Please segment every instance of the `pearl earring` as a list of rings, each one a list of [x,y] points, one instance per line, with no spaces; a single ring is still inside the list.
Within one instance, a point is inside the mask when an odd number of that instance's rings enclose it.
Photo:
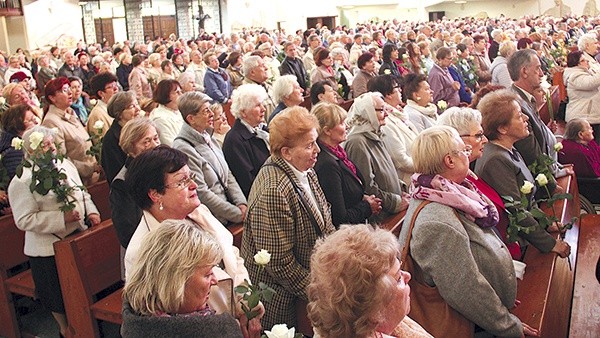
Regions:
[[[163,211],[162,210],[164,209],[162,201],[161,201],[159,206],[159,210]]]
[[[416,100],[421,100],[421,97],[416,97]]]

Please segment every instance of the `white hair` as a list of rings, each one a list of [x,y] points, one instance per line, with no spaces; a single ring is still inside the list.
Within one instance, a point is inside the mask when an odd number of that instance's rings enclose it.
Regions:
[[[297,79],[295,75],[283,75],[278,78],[274,83],[273,88],[273,94],[275,102],[282,102],[284,98],[285,98],[293,93],[295,84],[298,85]]]
[[[596,34],[592,33],[587,33],[589,34],[585,34],[579,38],[577,45],[579,50],[584,52],[588,44],[593,43],[597,43],[598,41]]]
[[[437,121],[437,125],[444,125],[452,127],[458,131],[458,133],[462,135],[470,133],[470,127],[474,124],[480,125],[482,120],[482,116],[479,111],[471,108],[465,107],[462,108],[458,107],[451,107],[445,111],[438,117]]]
[[[268,95],[263,87],[257,84],[244,84],[233,91],[231,98],[232,101],[231,110],[232,115],[237,118],[241,118],[241,112],[252,109],[255,103],[256,98],[260,103],[267,99]]]
[[[260,65],[259,60],[261,60],[261,57],[256,55],[251,55],[243,60],[242,73],[246,76],[256,67]]]

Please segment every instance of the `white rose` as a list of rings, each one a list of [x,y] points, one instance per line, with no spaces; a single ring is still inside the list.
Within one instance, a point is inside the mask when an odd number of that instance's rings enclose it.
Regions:
[[[547,177],[543,174],[538,174],[535,179],[539,186],[543,187],[544,186],[548,183],[548,181]]]
[[[43,140],[44,136],[45,135],[40,132],[32,132],[29,137],[30,147],[33,150],[37,149]]]
[[[447,107],[448,106],[446,101],[442,100],[438,101],[437,105],[440,109],[441,110],[445,110]]]
[[[391,74],[391,70],[389,69],[385,69],[384,72],[385,75],[390,75]]]
[[[94,129],[102,131],[100,130],[102,130],[104,126],[104,122],[100,120],[99,120],[95,122],[93,126]]]
[[[97,100],[95,99],[91,99],[90,101],[90,105],[93,106],[95,106],[97,104]]]
[[[268,338],[294,338],[295,332],[295,328],[290,328],[289,330],[286,324],[277,324],[272,327],[271,331],[265,330],[265,333]]]
[[[0,97],[0,105],[4,105],[6,103],[6,99],[4,97]]]
[[[520,189],[521,193],[526,194],[530,194],[532,191],[534,186],[531,182],[527,181],[524,181],[524,183],[522,187]]]
[[[22,150],[23,140],[17,137],[14,137],[11,142],[11,146],[17,150]]]
[[[271,255],[267,250],[261,249],[258,253],[254,255],[254,259],[256,263],[256,264],[261,265],[263,266],[268,264],[270,262],[271,256]]]
[[[561,142],[557,142],[554,146],[554,150],[558,152],[559,151],[563,149],[563,146]]]

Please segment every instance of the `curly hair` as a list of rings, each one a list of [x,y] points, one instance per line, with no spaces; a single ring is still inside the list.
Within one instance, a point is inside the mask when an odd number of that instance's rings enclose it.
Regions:
[[[400,253],[400,249],[397,239],[388,231],[365,224],[358,225],[342,225],[338,231],[323,239],[317,241],[311,260],[311,281],[307,289],[309,301],[308,307],[308,316],[315,330],[323,337],[367,337],[375,331],[378,324],[384,320],[382,314],[393,294],[397,283],[388,273]]]

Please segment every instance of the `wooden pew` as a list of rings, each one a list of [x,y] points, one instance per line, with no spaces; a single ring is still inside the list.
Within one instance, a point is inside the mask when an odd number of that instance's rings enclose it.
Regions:
[[[571,262],[571,269],[567,258],[563,259],[552,253],[543,254],[531,245],[527,249],[523,261],[527,264],[524,279],[518,281],[518,288],[517,297],[522,303],[511,311],[524,322],[535,328],[539,329],[541,337],[567,337],[568,333],[575,274],[574,268],[577,263],[579,232],[579,222],[576,222],[573,227],[566,234],[565,240],[571,245],[571,254],[569,258]],[[568,222],[574,216],[579,217],[580,207],[576,177],[572,175],[559,178],[556,183],[575,197],[571,200],[558,202],[554,206],[557,216],[564,222]],[[559,233],[552,233],[554,237],[559,238]],[[550,213],[550,209],[546,207],[545,212]]]
[[[94,203],[100,213],[101,219],[103,221],[111,218],[111,209],[110,205],[109,198],[110,189],[107,181],[104,180],[87,187],[88,192],[91,196]]]
[[[26,296],[33,298],[35,293],[35,288],[30,269],[16,273],[11,271],[22,264],[28,262],[28,257],[23,253],[25,233],[17,228],[12,215],[0,216],[0,275],[1,279],[0,288],[0,336],[12,338],[21,336],[19,325],[16,314],[13,293]]]
[[[560,94],[558,86],[552,86],[550,89],[550,102],[545,102],[538,110],[541,119],[547,124],[551,119],[556,117],[559,107],[561,101]],[[549,109],[552,108],[552,111]]]
[[[122,289],[117,290],[99,301],[95,302],[96,295],[107,288],[121,284],[120,263],[120,246],[110,219],[81,233],[58,242],[54,244],[57,265],[69,327],[68,337],[100,337],[97,320],[102,320],[118,324],[122,323],[121,315],[122,303]]]
[[[593,215],[592,214],[582,216],[579,228],[580,235],[579,239],[577,257],[577,265],[575,269],[575,284],[573,296],[572,311],[570,326],[569,337],[600,337],[600,284],[596,278],[595,273],[596,265],[600,255],[600,215]]]
[[[233,245],[236,246],[241,252],[241,247],[243,231],[243,223],[237,223],[239,224],[234,224],[227,227],[228,230],[232,233],[233,237]]]

